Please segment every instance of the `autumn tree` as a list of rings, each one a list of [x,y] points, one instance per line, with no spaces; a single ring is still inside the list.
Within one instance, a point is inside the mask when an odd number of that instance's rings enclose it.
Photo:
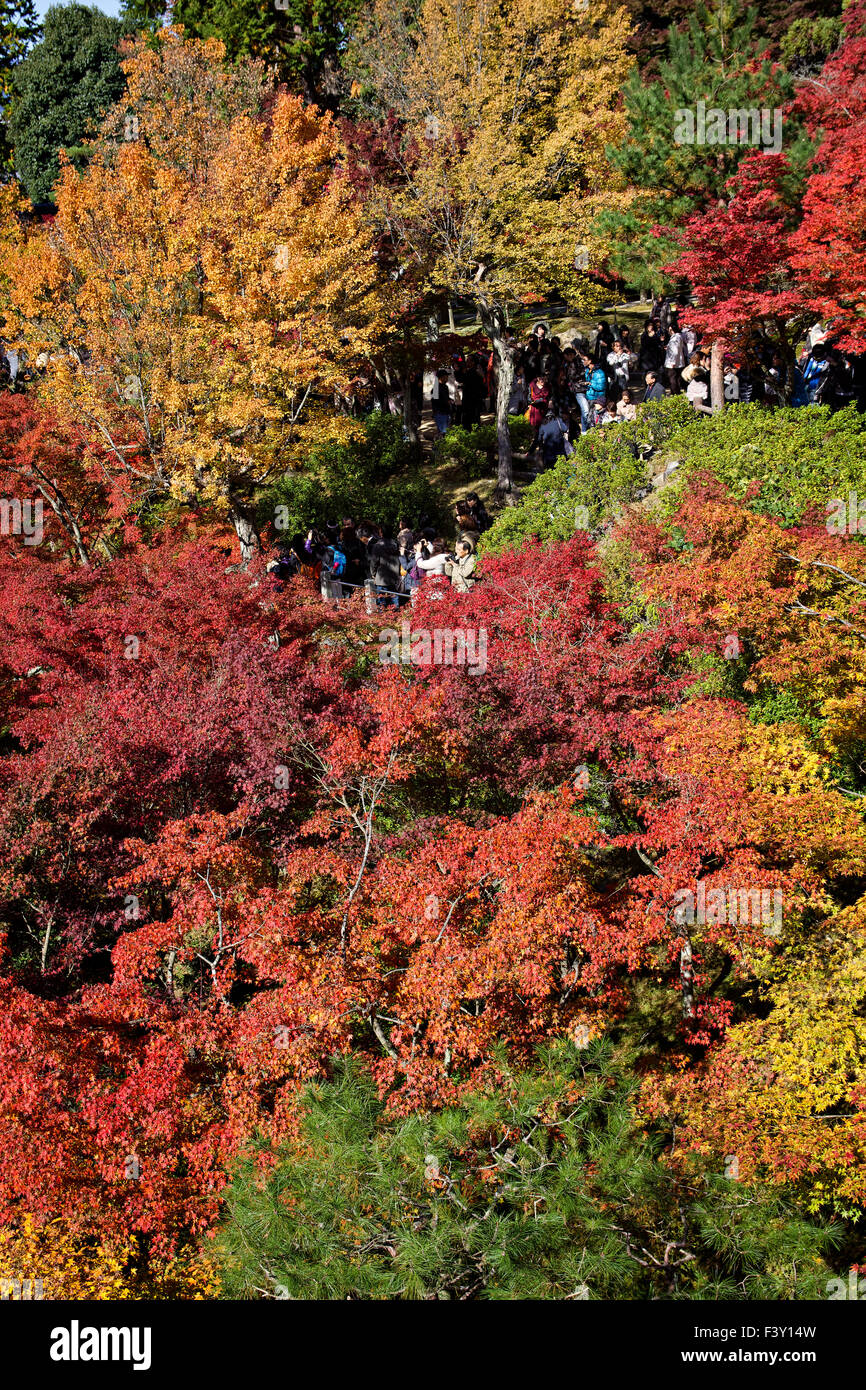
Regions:
[[[820,140],[804,195],[802,223],[792,237],[792,265],[802,278],[810,309],[836,333],[844,350],[859,353],[866,349],[866,324],[863,311],[862,286],[866,267],[863,250],[866,207],[860,175],[866,153],[866,5],[854,4],[843,16],[844,40],[816,77],[806,80],[799,89],[796,103],[811,133]]]
[[[141,40],[125,62],[130,100],[111,117],[83,175],[66,166],[57,192],[58,214],[53,226],[23,234],[13,263],[11,312],[19,340],[32,354],[47,350],[49,361],[39,392],[54,412],[86,430],[93,457],[108,475],[123,478],[134,506],[164,497],[213,507],[233,519],[245,562],[259,544],[250,508],[255,487],[297,461],[305,433],[327,434],[335,390],[350,379],[376,330],[375,274],[367,234],[336,166],[337,141],[332,123],[287,94],[263,110],[265,87],[260,69],[223,70],[221,44],[186,44],[169,31],[154,48]]]
[[[813,315],[794,265],[791,235],[799,219],[799,201],[791,185],[790,166],[785,156],[758,153],[746,157],[729,183],[729,201],[689,220],[680,236],[680,255],[665,268],[669,274],[689,280],[696,302],[686,316],[710,340],[724,339],[740,352],[747,353],[756,332],[765,335],[780,356],[783,367],[777,383],[789,401],[794,386],[795,348]]]
[[[569,0],[550,6],[531,0],[479,0],[471,5],[427,0],[416,16],[393,0],[379,0],[360,34],[350,64],[363,105],[380,119],[394,117],[388,136],[400,179],[371,179],[369,215],[393,239],[399,264],[417,262],[441,291],[465,296],[477,309],[498,361],[497,422],[500,490],[511,490],[511,449],[507,426],[507,404],[513,372],[513,355],[507,330],[507,311],[558,288],[579,307],[592,306],[594,289],[585,268],[598,257],[594,242],[587,252],[591,211],[605,198],[611,173],[603,150],[623,130],[617,94],[631,62],[627,54],[628,18],[623,9],[603,3],[577,15]]]
[[[623,89],[628,131],[610,150],[611,162],[631,192],[621,206],[602,212],[597,230],[609,243],[610,264],[636,287],[657,289],[667,286],[665,261],[671,259],[683,222],[723,200],[727,183],[750,148],[743,140],[758,137],[744,125],[742,136],[710,131],[706,142],[694,126],[698,101],[708,110],[722,109],[726,123],[729,111],[747,113],[750,108],[768,109],[772,121],[765,140],[778,155],[784,131],[786,147],[796,145],[797,124],[781,111],[793,94],[793,83],[777,62],[773,62],[757,31],[758,11],[722,0],[709,4],[698,4],[683,27],[672,26],[667,37],[668,52],[656,79],[649,83],[635,70]],[[801,164],[804,152],[788,149],[789,157]]]
[[[89,564],[91,543],[98,539],[109,503],[103,478],[87,464],[86,440],[78,433],[65,429],[23,396],[5,394],[0,401],[0,487],[7,487],[12,496],[38,498],[57,524],[57,536],[49,535],[49,548],[62,541],[81,564]]]
[[[176,0],[171,12],[172,24],[182,28],[187,38],[217,39],[224,44],[229,58],[256,57],[277,68],[281,81],[321,109],[336,110],[343,90],[341,59],[359,11],[357,0],[281,0],[280,5],[262,5],[253,0],[217,0],[208,4],[200,0]],[[126,19],[137,27],[153,27],[162,22],[165,12],[164,0],[125,0],[123,12]]]

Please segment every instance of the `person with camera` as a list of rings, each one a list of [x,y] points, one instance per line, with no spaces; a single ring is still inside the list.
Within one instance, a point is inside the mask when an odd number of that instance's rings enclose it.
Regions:
[[[459,593],[467,593],[473,587],[476,582],[475,574],[476,562],[473,543],[468,539],[461,539],[456,542],[454,557],[447,557],[445,573],[450,579],[452,587]]]

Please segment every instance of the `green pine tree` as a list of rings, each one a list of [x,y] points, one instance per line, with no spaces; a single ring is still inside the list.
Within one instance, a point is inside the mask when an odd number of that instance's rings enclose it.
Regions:
[[[841,1238],[838,1229],[818,1226],[780,1191],[726,1177],[722,1158],[678,1166],[666,1159],[662,1137],[645,1132],[635,1116],[630,1075],[605,1042],[581,1051],[566,1043],[546,1049],[532,1069],[514,1073],[502,1057],[502,1084],[471,1095],[459,1107],[398,1119],[388,1115],[371,1081],[355,1062],[339,1062],[331,1081],[310,1087],[301,1135],[262,1182],[253,1155],[240,1165],[228,1195],[227,1216],[219,1238],[226,1296],[308,1299],[769,1299],[823,1297],[831,1272],[822,1256]]]
[[[14,172],[14,162],[7,127],[8,109],[12,93],[12,84],[15,71],[31,47],[38,41],[41,32],[34,5],[34,0],[0,0],[0,164],[5,178]]]
[[[765,56],[766,43],[756,32],[757,10],[743,10],[738,0],[712,0],[711,4],[698,3],[685,28],[668,32],[668,59],[660,64],[659,80],[647,83],[635,70],[623,92],[630,128],[622,143],[607,153],[637,197],[628,210],[603,213],[597,230],[611,242],[610,266],[630,285],[643,289],[669,287],[661,268],[676,257],[676,232],[687,218],[725,195],[725,184],[743,157],[755,149],[751,144],[685,143],[677,140],[682,128],[677,111],[695,112],[701,99],[708,110],[779,109],[792,97],[793,83],[788,74]],[[783,127],[784,149],[796,167],[802,167],[811,147],[789,117]]]
[[[82,143],[95,135],[102,115],[122,96],[126,82],[119,63],[118,45],[125,31],[124,23],[92,7],[74,4],[52,7],[45,17],[43,38],[15,70],[8,124],[18,176],[32,202],[50,201],[59,170],[58,150],[65,149],[76,166],[86,162],[87,152]]]

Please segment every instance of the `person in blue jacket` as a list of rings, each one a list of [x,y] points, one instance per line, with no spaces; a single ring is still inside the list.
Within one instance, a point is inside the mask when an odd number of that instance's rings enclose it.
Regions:
[[[607,401],[608,385],[608,377],[601,363],[595,365],[588,377],[588,382],[585,394],[589,409],[589,424],[595,423],[603,412]]]

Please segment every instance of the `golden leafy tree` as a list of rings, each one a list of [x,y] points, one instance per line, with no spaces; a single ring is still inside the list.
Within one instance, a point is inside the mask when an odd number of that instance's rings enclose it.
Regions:
[[[620,89],[633,60],[625,49],[630,25],[626,10],[603,1],[589,6],[574,0],[424,0],[417,17],[400,0],[377,0],[353,53],[359,99],[387,119],[388,177],[373,177],[369,208],[410,259],[428,266],[431,284],[473,301],[496,353],[499,370],[497,405],[500,489],[511,488],[511,452],[507,426],[507,405],[513,373],[513,354],[507,331],[507,310],[557,289],[584,311],[595,305],[597,289],[589,273],[599,251],[590,231],[593,216],[615,193],[605,148],[623,134]]]
[[[61,1218],[39,1223],[29,1213],[23,1213],[15,1224],[0,1229],[0,1289],[3,1297],[14,1301],[32,1299],[107,1301],[154,1299],[203,1301],[219,1296],[220,1282],[214,1262],[196,1248],[187,1248],[171,1256],[144,1258],[138,1242],[131,1238],[111,1244],[96,1236],[84,1237],[72,1231]]]
[[[337,138],[331,121],[288,94],[262,100],[266,87],[255,72],[217,80],[224,50],[217,41],[189,44],[169,33],[156,55],[141,41],[126,61],[131,104],[111,114],[85,174],[65,166],[57,189],[57,220],[22,237],[12,256],[11,312],[21,344],[49,356],[41,391],[54,412],[86,426],[96,464],[124,480],[131,498],[161,498],[214,506],[234,521],[245,561],[259,544],[250,508],[257,486],[298,459],[305,435],[349,428],[335,418],[334,396],[351,378],[377,332],[377,272],[353,194],[337,168]]]

